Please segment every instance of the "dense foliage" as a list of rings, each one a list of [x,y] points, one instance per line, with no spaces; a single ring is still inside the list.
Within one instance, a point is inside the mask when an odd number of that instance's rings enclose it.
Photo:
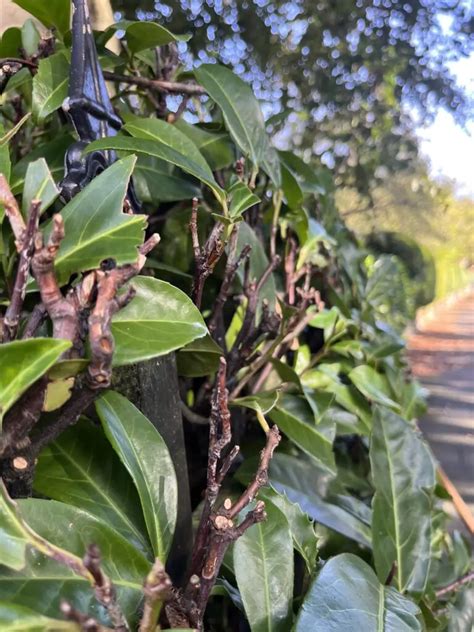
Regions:
[[[273,147],[258,103],[249,86],[224,66],[208,63],[179,78],[173,45],[180,39],[156,23],[124,22],[115,27],[125,32],[118,57],[101,47],[114,30],[96,35],[102,64],[115,78],[114,105],[125,123],[121,132],[87,147],[116,150],[120,158],[65,205],[59,197],[64,154],[74,135],[61,107],[67,94],[69,63],[69,1],[20,0],[47,28],[55,27],[54,39],[41,37],[33,23],[6,32],[0,44],[0,55],[18,60],[3,66],[0,156],[2,342],[0,352],[1,473],[0,522],[0,629],[57,630],[155,630],[158,622],[171,629],[201,627],[210,630],[334,631],[363,628],[369,631],[470,630],[473,596],[465,578],[470,569],[469,547],[459,533],[448,534],[440,502],[447,494],[436,480],[436,465],[415,423],[424,406],[423,391],[408,373],[401,334],[408,320],[406,271],[393,253],[376,255],[361,247],[339,216],[331,174]],[[167,356],[176,351],[190,485],[153,424],[126,396],[127,367]],[[187,578],[169,578],[163,567],[177,545],[188,551],[190,542],[173,542],[182,483],[190,493],[197,528]],[[132,214],[125,199],[132,174],[144,214]],[[167,63],[167,85],[149,80],[161,70]],[[200,111],[200,121],[190,124],[189,108]],[[173,100],[181,105],[175,114],[167,110]]]
[[[274,131],[280,130],[278,141],[291,149],[306,150],[307,157],[316,155],[333,168],[338,182],[352,185],[366,193],[374,181],[409,164],[417,155],[417,142],[413,130],[414,118],[427,121],[440,104],[462,121],[470,113],[469,95],[453,73],[451,63],[468,56],[473,49],[473,16],[471,3],[461,0],[356,0],[247,0],[167,0],[163,2],[127,0],[112,0],[113,5],[125,18],[156,19],[177,32],[193,32],[193,39],[181,46],[188,64],[193,58],[202,61],[221,60],[252,85],[266,112],[276,115],[270,122]]]

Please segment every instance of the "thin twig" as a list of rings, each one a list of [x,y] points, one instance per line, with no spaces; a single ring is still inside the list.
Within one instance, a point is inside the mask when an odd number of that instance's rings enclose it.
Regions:
[[[106,80],[135,85],[162,92],[174,94],[182,94],[192,96],[208,94],[201,85],[181,82],[174,82],[155,79],[150,79],[143,77],[135,76],[121,75],[107,71],[104,71],[104,77]]]
[[[171,580],[165,570],[163,563],[157,557],[152,568],[146,578],[143,589],[145,598],[143,614],[139,626],[139,632],[155,632],[162,603],[170,599],[172,586]]]
[[[93,544],[88,546],[86,554],[83,559],[84,565],[94,579],[94,591],[96,599],[106,608],[114,629],[118,632],[129,632],[130,629],[125,617],[117,601],[116,589],[108,576],[103,571],[101,564],[101,558],[100,551],[97,545]]]
[[[457,590],[463,586],[472,582],[474,582],[474,571],[472,571],[467,574],[459,578],[447,585],[437,590],[435,594],[438,599],[446,595]]]
[[[23,234],[26,228],[24,220],[19,208],[16,200],[12,193],[7,181],[4,175],[0,173],[0,202],[4,207],[6,215],[8,219],[14,235],[17,249],[20,253]]]
[[[21,311],[23,306],[29,274],[31,261],[34,250],[34,241],[38,225],[41,202],[36,200],[31,203],[27,225],[21,240],[20,256],[14,285],[10,303],[6,311],[4,321],[5,328],[4,337],[5,341],[13,340],[16,336],[20,319]]]

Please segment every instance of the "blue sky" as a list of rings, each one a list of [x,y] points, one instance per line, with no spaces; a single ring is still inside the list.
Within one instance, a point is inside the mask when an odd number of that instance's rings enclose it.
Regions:
[[[446,176],[455,180],[459,187],[459,194],[469,196],[474,199],[474,122],[469,123],[464,129],[454,121],[453,117],[444,110],[440,110],[432,124],[419,130],[419,135],[421,139],[421,148],[424,155],[428,157],[430,163],[433,176]],[[463,59],[450,66],[458,77],[461,84],[469,90],[470,95],[474,100],[474,53],[468,58]]]

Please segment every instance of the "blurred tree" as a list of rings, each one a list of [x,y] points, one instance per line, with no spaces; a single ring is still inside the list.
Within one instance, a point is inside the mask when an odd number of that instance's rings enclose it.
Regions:
[[[114,8],[128,18],[156,19],[177,32],[193,32],[193,38],[182,50],[189,63],[217,57],[252,83],[257,95],[263,100],[274,131],[280,129],[280,144],[305,149],[308,155],[316,154],[334,170],[340,182],[354,185],[366,194],[374,178],[383,177],[405,165],[417,155],[417,143],[412,133],[413,123],[405,107],[425,121],[439,105],[445,107],[461,120],[465,120],[469,107],[467,95],[449,70],[449,63],[472,52],[474,16],[469,0],[285,0],[139,0],[113,0]],[[286,116],[286,107],[298,113]]]

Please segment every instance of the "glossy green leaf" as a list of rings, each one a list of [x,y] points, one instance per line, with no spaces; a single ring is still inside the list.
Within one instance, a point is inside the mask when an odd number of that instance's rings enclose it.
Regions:
[[[361,393],[371,401],[393,408],[399,411],[400,407],[390,396],[389,386],[386,378],[371,367],[367,365],[360,365],[351,371],[348,376]]]
[[[113,258],[118,265],[137,261],[139,245],[143,242],[143,235],[147,218],[143,215],[128,215],[123,212],[123,202],[135,161],[133,156],[118,161],[98,176],[65,206],[61,213],[64,221],[65,237],[62,242],[56,260],[55,269],[61,283],[66,282],[72,273],[98,268],[104,259]]]
[[[225,193],[219,186],[215,180],[209,167],[205,168],[201,164],[197,163],[181,152],[168,144],[158,140],[154,140],[135,137],[130,137],[119,134],[117,136],[101,139],[89,144],[87,150],[88,152],[100,149],[111,149],[128,152],[133,152],[153,156],[173,164],[208,185],[213,191],[219,200],[223,201],[225,197]]]
[[[63,36],[70,28],[70,9],[71,5],[70,0],[49,0],[46,2],[39,0],[13,0],[13,2],[27,11],[35,17],[48,28],[56,27]]]
[[[160,119],[155,119],[151,118],[145,119],[136,116],[128,115],[126,121],[124,128],[133,137],[155,141],[160,144],[164,145],[186,157],[198,166],[198,168],[210,178],[213,178],[212,171],[193,141],[177,127]]]
[[[31,151],[14,165],[12,171],[11,186],[12,192],[16,195],[23,191],[26,174],[29,164],[41,158],[45,159],[52,176],[57,183],[62,179],[64,171],[64,155],[67,149],[73,141],[73,137],[64,133],[53,140],[48,142],[42,143]]]
[[[271,145],[270,139],[267,135],[266,140],[267,144],[261,165],[263,170],[267,173],[274,186],[279,190],[282,186],[282,178],[280,158],[277,150]]]
[[[126,616],[132,621],[136,619],[138,607],[141,601],[143,579],[150,567],[150,563],[123,537],[107,525],[88,513],[75,507],[51,500],[29,499],[17,501],[21,515],[31,529],[52,544],[81,559],[89,543],[97,543],[101,552],[103,569],[117,587],[117,598]],[[83,612],[87,612],[105,623],[107,619],[103,609],[97,603],[88,581],[72,572],[65,566],[29,547],[24,568],[19,571],[12,571],[0,566],[0,595],[10,603],[32,608],[44,615],[55,617],[60,611],[60,600],[65,599]]]
[[[240,181],[236,181],[229,189],[227,193],[229,200],[229,211],[230,217],[234,220],[242,216],[243,213],[251,207],[259,203],[260,199],[254,194],[252,192],[247,185]]]
[[[196,125],[191,125],[181,118],[172,124],[189,137],[199,150],[211,168],[212,170],[221,169],[230,166],[235,160],[235,148],[230,139],[228,133],[212,133]]]
[[[270,482],[277,491],[286,495],[291,502],[297,503],[309,517],[325,526],[354,540],[367,547],[371,547],[370,517],[367,521],[364,516],[369,512],[362,509],[355,511],[347,511],[347,509],[323,499],[322,494],[323,490],[317,491],[321,486],[321,473],[311,464],[299,458],[288,455],[276,453],[273,458],[270,467]]]
[[[230,70],[218,64],[203,64],[195,70],[195,75],[199,83],[204,86],[209,95],[219,106],[223,113],[226,125],[234,141],[238,145],[245,155],[249,157],[254,165],[258,166],[262,164],[268,143],[263,116],[260,106],[249,85],[237,76]]]
[[[312,583],[297,618],[295,632],[308,632],[313,629],[322,632],[340,632],[344,630],[363,630],[367,632],[421,632],[422,626],[417,617],[420,612],[418,606],[395,590],[380,583],[371,567],[359,557],[348,553],[344,553],[328,560]]]
[[[314,458],[318,465],[332,473],[336,473],[333,449],[333,442],[335,434],[335,426],[333,422],[324,421],[316,424],[311,409],[303,398],[287,394],[283,394],[276,407],[269,414],[272,421],[277,424],[281,431],[289,438],[302,450]]]
[[[244,221],[240,223],[237,244],[237,252],[241,252],[246,245],[250,245],[251,249],[249,259],[251,278],[259,279],[267,268],[269,263],[267,256],[260,240],[252,228]],[[275,306],[276,291],[275,280],[272,273],[263,286],[259,295],[259,306],[261,306],[262,301],[266,299],[271,310]],[[240,279],[243,280],[244,272],[241,265],[237,273]]]
[[[46,162],[43,157],[36,161],[29,163],[26,174],[22,200],[22,215],[27,218],[30,205],[33,200],[41,200],[40,213],[44,212],[55,200],[59,194],[59,190],[56,185]]]
[[[74,622],[48,618],[29,608],[0,600],[0,629],[6,632],[80,632],[80,626]]]
[[[10,27],[5,30],[2,34],[0,40],[0,58],[16,57],[20,54],[21,42],[21,29],[17,27]]]
[[[15,570],[21,570],[25,564],[25,557],[28,540],[18,516],[18,511],[16,503],[10,499],[2,480],[0,480],[0,564]]]
[[[336,402],[346,410],[358,416],[361,421],[361,426],[359,431],[367,435],[370,431],[372,420],[372,415],[369,403],[354,386],[344,384],[337,373],[324,370],[325,365],[321,364],[316,370],[311,370],[303,374],[301,378],[304,388],[306,394],[311,393],[310,389],[314,389],[315,391],[322,390],[334,395]]]
[[[82,509],[95,516],[116,531],[148,557],[151,551],[138,495],[132,480],[100,429],[87,419],[82,419],[41,452],[36,469],[34,484],[34,489],[37,493]]]
[[[234,406],[241,406],[261,413],[265,415],[274,409],[279,399],[279,391],[273,390],[275,391],[261,392],[256,394],[234,399],[230,403]]]
[[[25,340],[15,341],[0,345],[0,364],[2,368],[0,374],[0,422],[7,411],[22,394],[57,361],[61,354],[71,346],[70,342],[65,340],[45,338],[36,338]]]
[[[34,20],[32,19],[27,19],[22,26],[21,32],[22,34],[22,47],[28,57],[32,57],[33,55],[37,54],[38,50],[38,46],[40,42],[41,38],[40,32],[39,32]]]
[[[151,156],[143,155],[139,156],[134,174],[134,182],[138,197],[143,202],[147,202],[157,204],[161,202],[173,202],[183,200],[190,200],[194,197],[199,197],[201,190],[196,182],[192,181],[170,163]]]
[[[279,508],[282,513],[286,518],[288,522],[293,540],[293,544],[305,561],[308,572],[311,574],[314,570],[316,562],[318,549],[318,542],[313,523],[297,504],[290,501],[285,494],[281,494],[271,488],[267,487],[259,492],[260,497],[267,503],[271,503]]]
[[[223,353],[221,347],[208,335],[195,340],[179,351],[177,355],[177,365],[179,375],[187,377],[197,377],[214,374],[217,370],[219,365],[219,360]]]
[[[176,521],[177,507],[177,482],[173,464],[166,445],[158,432],[148,419],[132,404],[123,396],[110,390],[96,402],[96,408],[107,436],[112,445],[133,479],[138,492],[149,536],[156,556],[165,562],[172,540]]]
[[[136,53],[150,48],[154,48],[175,42],[181,41],[186,42],[191,38],[191,35],[175,35],[163,26],[155,22],[147,21],[141,21],[131,22],[123,21],[115,25],[115,28],[124,28],[126,40],[129,48],[132,53]]]
[[[293,546],[288,522],[283,514],[276,506],[269,504],[266,506],[267,520],[248,529],[234,544],[233,561],[237,583],[252,632],[289,632],[292,620],[293,574]]]
[[[397,415],[381,407],[376,407],[375,411],[370,449],[370,456],[373,480],[376,491],[373,501],[373,512],[372,533],[375,564],[379,580],[385,581],[394,563],[398,564],[395,579],[396,585],[402,592],[409,590],[422,592],[425,588],[430,566],[431,538],[431,503],[430,492],[435,486],[435,471],[432,456],[425,442],[415,428]]]
[[[9,147],[7,142],[2,143],[2,139],[4,135],[4,127],[0,122],[0,174],[4,175],[8,183],[10,181],[11,171],[11,161]],[[2,206],[0,209],[0,223],[2,220],[4,211]]]
[[[33,113],[37,121],[41,123],[49,115],[61,107],[67,96],[68,91],[69,73],[69,63],[66,55],[61,51],[39,61],[38,71],[33,80],[33,92],[32,101]]]
[[[299,209],[299,208],[303,202],[304,196],[301,188],[297,180],[291,171],[287,167],[282,164],[281,167],[282,187],[288,206],[293,209]]]
[[[315,167],[310,165],[294,154],[288,151],[281,151],[279,153],[282,163],[290,172],[296,180],[298,185],[304,194],[321,194],[325,193],[325,189]]]
[[[207,328],[199,311],[189,297],[182,291],[166,282],[149,277],[138,277],[133,279],[132,284],[137,294],[127,306],[115,314],[112,323],[112,331],[115,341],[114,365],[117,366],[134,363],[142,360],[160,356],[185,346],[196,339],[204,337],[207,333]]]

